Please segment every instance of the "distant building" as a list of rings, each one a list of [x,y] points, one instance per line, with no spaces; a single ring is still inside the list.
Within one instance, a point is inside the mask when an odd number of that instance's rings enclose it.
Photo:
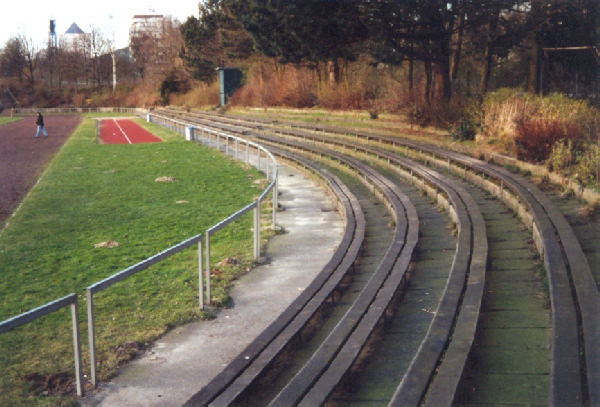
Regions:
[[[151,14],[146,15],[133,15],[132,22],[130,28],[129,35],[130,39],[144,35],[148,35],[155,38],[159,38],[161,35],[163,24],[165,17],[159,14]]]
[[[142,14],[133,16],[129,34],[131,56],[144,71],[141,75],[151,74],[151,71],[161,70],[163,66],[170,63],[169,59],[170,57],[166,51],[167,44],[164,42],[165,38],[165,31],[169,26],[169,19],[161,14]]]
[[[87,34],[74,22],[68,29],[61,37],[60,44],[62,48],[68,51],[77,52],[85,52],[86,50],[90,50],[90,38],[89,34]]]

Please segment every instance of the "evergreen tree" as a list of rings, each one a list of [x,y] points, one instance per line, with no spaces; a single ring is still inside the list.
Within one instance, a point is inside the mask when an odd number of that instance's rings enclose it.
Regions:
[[[381,62],[396,64],[406,58],[421,60],[424,64],[426,75],[426,84],[424,92],[424,98],[426,102],[436,101],[443,104],[450,102],[451,92],[450,67],[451,43],[455,31],[458,26],[457,22],[463,2],[456,0],[452,1],[434,0],[419,0],[403,2],[392,0],[365,0],[364,12],[369,17],[369,25],[374,43],[374,51],[372,55]],[[435,75],[436,90],[432,88],[432,82]]]
[[[184,42],[184,46],[180,54],[188,71],[194,79],[209,81],[215,78],[215,67],[226,65],[234,61],[247,58],[252,54],[252,43],[250,38],[240,26],[229,10],[229,2],[224,0],[210,0],[199,4],[199,18],[191,17],[181,26],[181,31]]]
[[[364,40],[366,32],[360,11],[360,1],[356,0],[345,1],[341,0],[303,0],[297,1],[275,0],[266,1],[258,0],[230,0],[232,13],[243,27],[252,37],[255,49],[267,57],[277,58],[280,63],[297,63],[306,62],[317,64],[324,62],[330,63],[337,79],[337,60],[347,61],[355,59],[357,54],[357,44]]]

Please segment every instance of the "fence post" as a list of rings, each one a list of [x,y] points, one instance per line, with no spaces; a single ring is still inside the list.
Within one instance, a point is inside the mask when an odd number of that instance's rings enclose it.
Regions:
[[[254,258],[257,259],[260,255],[260,221],[261,199],[257,199],[254,211],[254,232],[255,230],[254,237]]]
[[[277,177],[275,177],[274,182],[273,193],[273,197],[272,202],[273,200],[272,221],[272,228],[276,230],[276,214],[278,206],[278,181]]]
[[[205,272],[206,284],[206,304],[210,305],[211,298],[210,275],[210,234],[207,230],[205,239],[206,251],[206,268]]]
[[[199,306],[202,311],[204,308],[204,294],[203,271],[203,264],[202,245],[202,241],[201,238],[198,242],[198,250],[199,284]]]
[[[258,147],[257,152],[257,159],[258,161],[257,166],[259,173],[261,170],[261,151]]]
[[[93,299],[93,293],[91,289],[87,287],[86,292],[87,311],[88,319],[88,340],[89,344],[90,364],[90,368],[91,382],[94,387],[98,386],[97,385],[97,379],[96,375],[97,371],[96,354],[95,327],[95,321]]]
[[[81,344],[79,328],[78,305],[77,297],[75,297],[75,301],[71,305],[72,323],[73,337],[73,341],[75,360],[75,366],[76,384],[77,394],[80,398],[84,393],[83,379],[82,368],[82,363]]]
[[[194,139],[194,128],[191,126],[187,126],[189,127],[185,127],[185,139],[188,141],[193,141]]]
[[[250,160],[249,155],[250,157],[250,142],[248,141],[246,141],[246,164],[249,165]]]

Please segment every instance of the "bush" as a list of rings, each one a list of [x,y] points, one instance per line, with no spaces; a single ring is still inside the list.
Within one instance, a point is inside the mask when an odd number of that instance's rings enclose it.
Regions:
[[[600,115],[598,110],[584,101],[569,99],[566,95],[552,94],[546,97],[541,97],[524,92],[518,89],[501,89],[497,91],[486,94],[482,104],[482,112],[481,123],[484,134],[491,139],[497,141],[507,149],[513,147],[513,142],[518,136],[518,131],[519,124],[526,123],[533,120],[541,120],[556,121],[578,127],[583,138],[588,141],[595,140],[600,127]]]
[[[556,119],[546,119],[534,118],[536,119],[523,120],[519,121],[516,126],[515,153],[518,159],[534,163],[539,163],[548,159],[555,144],[560,140],[564,139],[576,143],[580,143],[583,137],[583,133],[580,127],[575,124]]]
[[[429,109],[425,106],[421,104],[414,104],[408,111],[407,116],[411,124],[415,124],[424,127],[428,125],[431,121],[430,116]]]
[[[577,178],[583,185],[587,185],[596,181],[597,183],[600,179],[600,146],[596,144],[589,147],[577,157],[577,161],[576,174]]]
[[[309,70],[298,68],[292,65],[279,66],[272,63],[272,61],[265,60],[256,63],[248,70],[246,83],[232,96],[229,102],[233,105],[255,107],[283,106],[304,108],[305,107],[312,107],[316,104],[315,83],[313,76]]]
[[[194,82],[191,90],[184,94],[175,94],[171,95],[171,103],[174,105],[187,108],[201,108],[209,106],[213,107],[214,106],[220,105],[220,85],[218,81],[215,81],[209,85],[203,82]]]
[[[469,118],[464,117],[460,119],[458,124],[450,128],[450,134],[453,140],[466,141],[470,141],[474,140],[477,132],[477,126],[474,121]]]
[[[159,90],[161,98],[161,103],[164,105],[168,105],[170,102],[171,95],[176,93],[183,92],[187,92],[189,89],[189,85],[186,78],[182,77],[181,73],[174,69],[164,78],[160,85]]]
[[[576,162],[576,154],[572,140],[559,140],[552,148],[552,149],[549,161],[549,170],[560,173],[564,175],[568,175],[569,171]]]

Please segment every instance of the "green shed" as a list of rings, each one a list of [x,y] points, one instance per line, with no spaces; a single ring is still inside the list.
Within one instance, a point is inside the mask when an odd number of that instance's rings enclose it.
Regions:
[[[221,106],[225,106],[229,97],[241,86],[242,76],[242,72],[238,68],[232,67],[218,67],[215,69],[219,72],[220,90],[220,96]]]

